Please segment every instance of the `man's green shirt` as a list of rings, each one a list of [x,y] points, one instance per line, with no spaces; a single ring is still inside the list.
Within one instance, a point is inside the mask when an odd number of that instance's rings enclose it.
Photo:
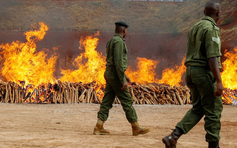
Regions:
[[[125,73],[125,72],[127,68],[127,48],[124,40],[121,35],[115,34],[113,38],[107,42],[106,49],[107,58],[106,59],[107,63],[106,66],[109,67],[115,67],[118,77],[121,83],[122,83],[126,82]]]
[[[221,51],[221,44],[220,33],[219,28],[215,22],[211,17],[205,16],[202,20],[195,24],[190,30],[188,36],[187,53],[185,63],[186,66],[196,66],[209,67],[208,63],[208,59],[214,57],[218,57],[219,68],[221,68],[220,56],[222,56]]]

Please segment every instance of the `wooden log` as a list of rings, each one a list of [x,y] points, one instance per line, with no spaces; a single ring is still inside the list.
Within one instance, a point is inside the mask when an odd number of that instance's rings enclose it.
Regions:
[[[176,103],[172,100],[170,95],[168,94],[167,93],[166,97],[171,104],[175,104]]]
[[[64,95],[63,97],[64,92],[64,88],[62,88],[62,90],[60,94],[60,104],[64,103]]]
[[[4,86],[6,86],[6,92],[5,99],[4,103],[7,103],[9,98],[9,90],[8,83]]]
[[[171,94],[173,100],[177,106],[178,104],[179,106],[179,103],[176,97],[175,92],[172,92],[172,96]]]
[[[53,95],[53,103],[56,104],[57,104],[57,93],[59,92],[54,92]]]
[[[80,96],[78,100],[82,103],[83,103],[84,95],[86,93],[86,89],[84,89],[84,90]]]
[[[9,84],[9,100],[11,104],[12,102],[12,91],[11,84]]]
[[[91,95],[92,89],[91,88],[87,91],[86,98],[86,103],[90,103],[89,102]]]
[[[75,103],[79,103],[79,99],[78,101],[79,97],[78,95],[80,95],[78,93],[78,88],[80,87],[76,86],[75,91]]]
[[[96,94],[96,91],[93,91],[93,93],[95,101],[94,103],[99,104],[97,103],[101,103],[100,102]]]
[[[15,102],[13,103],[19,103],[18,90],[19,89],[18,86],[15,85]]]
[[[144,96],[145,98],[144,99],[146,103],[146,104],[149,104],[150,105],[153,104],[150,100],[151,98],[150,97],[152,96],[149,96],[149,94],[148,93],[144,94]],[[146,97],[145,96],[146,96]],[[149,98],[150,98],[150,99]]]
[[[14,86],[11,86],[11,103],[14,103],[15,101],[15,95]]]
[[[23,103],[21,101],[24,95],[25,94],[21,91],[24,89],[19,86],[18,88],[18,92],[19,102],[17,103]]]
[[[180,105],[183,105],[183,102],[178,91],[176,90],[175,92],[176,96],[178,99]]]
[[[82,98],[82,103],[87,103],[86,100],[86,95],[83,95]]]
[[[130,93],[132,97],[133,101],[133,104],[136,104],[138,101],[134,94],[133,89],[132,87],[129,87]]]

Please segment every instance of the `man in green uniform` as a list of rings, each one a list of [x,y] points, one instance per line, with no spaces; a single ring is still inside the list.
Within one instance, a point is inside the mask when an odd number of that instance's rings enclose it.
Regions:
[[[176,126],[176,127],[172,133],[162,139],[163,142],[166,146],[166,148],[176,148],[176,144],[178,139],[181,135],[189,132],[201,119],[204,116],[206,135],[206,140],[209,144],[209,148],[219,148],[219,144],[221,124],[220,121],[222,110],[223,108],[221,95],[223,90],[222,82],[220,74],[219,68],[221,68],[220,58],[221,54],[220,49],[221,45],[219,28],[216,23],[220,17],[221,8],[220,4],[213,1],[208,1],[205,7],[204,13],[205,17],[191,28],[188,35],[187,52],[185,63],[187,67],[186,74],[186,82],[191,92],[192,99],[192,103],[193,107],[186,114],[183,118]]]
[[[127,68],[127,48],[124,39],[127,34],[127,27],[130,27],[126,23],[122,22],[116,22],[115,34],[113,38],[107,42],[106,48],[106,52],[107,56],[106,61],[107,61],[106,68],[104,75],[106,82],[105,94],[100,107],[100,111],[98,113],[98,120],[94,130],[93,134],[100,135],[106,135],[111,133],[103,128],[103,123],[108,119],[109,111],[112,107],[114,101],[116,95],[121,103],[126,115],[127,120],[131,123],[133,135],[136,136],[140,134],[144,134],[149,133],[150,129],[140,127],[137,121],[137,117],[136,112],[133,106],[133,101],[128,88],[128,84],[132,81],[126,76],[125,72]]]

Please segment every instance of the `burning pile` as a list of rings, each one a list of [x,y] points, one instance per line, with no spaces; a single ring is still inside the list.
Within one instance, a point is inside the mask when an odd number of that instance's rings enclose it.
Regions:
[[[47,86],[41,85],[35,88],[31,85],[24,86],[24,82],[22,82],[22,86],[17,84],[13,82],[0,82],[0,89],[1,93],[0,96],[1,102],[6,103],[61,103],[59,104],[66,103],[101,103],[102,99],[98,96],[95,90],[97,86],[96,82],[85,84],[80,83],[60,82],[60,81],[52,85],[50,82]],[[180,105],[187,104],[191,103],[190,98],[190,94],[189,90],[186,86],[182,87],[176,87],[178,86],[170,87],[169,85],[161,84],[156,84],[154,85],[150,84],[146,85],[134,83],[128,87],[130,91],[134,102],[134,104],[175,104]],[[117,97],[113,103],[120,104],[120,102]]]
[[[55,66],[58,56],[55,49],[50,58],[44,51],[38,52],[36,50],[36,43],[44,38],[45,35],[48,28],[44,23],[40,23],[40,29],[38,30],[29,31],[25,33],[27,42],[23,43],[17,41],[10,44],[2,44],[0,47],[2,50],[0,54],[4,60],[3,67],[0,73],[7,82],[0,82],[0,96],[1,102],[8,103],[83,103],[101,103],[104,93],[105,81],[103,76],[106,66],[105,57],[100,53],[96,51],[96,49],[98,42],[97,34],[80,39],[80,50],[86,51],[76,58],[73,64],[77,68],[76,70],[66,69],[61,69],[62,76],[58,79],[54,78],[53,74],[55,70]],[[129,87],[131,95],[135,104],[177,104],[182,105],[191,103],[190,98],[190,90],[185,86],[180,86],[180,82],[182,82],[182,76],[185,71],[184,60],[182,60],[182,64],[172,69],[167,68],[163,71],[161,79],[158,79],[155,72],[156,67],[159,61],[143,58],[137,58],[138,62],[137,70],[135,70],[129,67],[126,73],[134,83],[132,83]],[[237,59],[233,59],[229,52],[225,55],[227,59],[223,64],[224,66],[222,76],[224,82],[230,81],[235,82],[236,70],[230,70],[228,67],[229,64],[235,62]],[[230,88],[235,85],[227,83],[223,83],[225,87],[231,89],[226,89],[224,93],[223,102],[225,104],[232,104],[236,102],[236,87]],[[116,98],[114,103],[120,103],[118,99]],[[231,71],[231,79],[230,77],[228,71]]]
[[[163,84],[156,84],[154,85],[150,84],[146,85],[134,83],[132,83],[132,84],[129,88],[131,95],[135,104],[174,104],[178,105],[189,104],[191,103],[190,98],[190,93],[189,89],[185,86],[177,87],[179,86],[170,87],[169,85]]]
[[[46,86],[42,84],[36,88],[31,85],[27,85],[25,88],[24,85],[21,86],[13,82],[1,82],[0,85],[1,97],[1,102],[6,103],[99,103],[102,101],[97,97],[94,87],[95,89],[95,83],[84,84],[80,83],[60,82],[59,80],[59,82],[52,85],[50,82],[47,86]]]
[[[225,51],[224,56],[227,59],[222,63],[223,67],[223,71],[221,74],[222,79],[224,88],[225,88],[223,94],[223,99],[222,99],[224,104],[228,104],[237,105],[237,76],[236,78],[237,72],[237,47],[236,47],[231,51]]]
[[[224,89],[223,95],[223,99],[221,100],[223,100],[223,104],[227,104],[225,105],[231,104],[235,106],[237,106],[237,91],[235,90],[228,89]]]

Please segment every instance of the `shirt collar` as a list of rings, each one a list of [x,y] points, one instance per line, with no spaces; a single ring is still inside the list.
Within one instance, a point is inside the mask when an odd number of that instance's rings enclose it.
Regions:
[[[126,40],[119,34],[115,34],[114,36],[118,36],[124,41]]]
[[[217,25],[213,18],[212,18],[208,16],[204,16],[202,20],[208,20],[212,22],[216,27]]]

